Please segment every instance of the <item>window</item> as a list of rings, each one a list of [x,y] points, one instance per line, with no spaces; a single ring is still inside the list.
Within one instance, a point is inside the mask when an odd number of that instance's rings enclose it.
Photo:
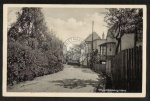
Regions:
[[[106,46],[101,46],[101,55],[106,55]]]

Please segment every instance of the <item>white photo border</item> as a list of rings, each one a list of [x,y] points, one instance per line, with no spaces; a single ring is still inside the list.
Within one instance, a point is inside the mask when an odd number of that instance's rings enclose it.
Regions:
[[[146,5],[84,5],[76,5],[68,4],[70,5],[62,4],[4,4],[3,7],[3,68],[2,66],[3,70],[2,91],[3,96],[8,97],[125,97],[130,98],[135,97],[133,98],[144,97],[146,96],[146,46],[147,40],[146,42],[147,30],[147,9]],[[7,92],[7,11],[9,7],[35,7],[52,8],[143,8],[143,46],[142,67],[142,93],[60,93],[42,92]]]

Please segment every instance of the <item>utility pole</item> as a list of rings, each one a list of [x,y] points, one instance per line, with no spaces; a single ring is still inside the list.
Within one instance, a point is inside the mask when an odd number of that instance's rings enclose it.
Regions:
[[[91,61],[92,59],[91,63],[92,61],[91,65],[91,69],[93,69],[93,33],[94,25],[94,21],[92,21],[92,38],[91,49],[91,54],[92,52]]]
[[[92,47],[91,48],[93,52],[93,31],[94,25],[94,21],[92,21],[92,45],[91,43]]]

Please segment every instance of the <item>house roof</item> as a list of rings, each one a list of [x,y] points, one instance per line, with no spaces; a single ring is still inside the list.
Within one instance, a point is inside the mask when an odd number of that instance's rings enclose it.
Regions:
[[[116,30],[117,28],[117,24],[114,24],[113,26],[108,29],[107,36],[105,37],[109,37],[113,38],[112,35],[112,31]]]
[[[108,36],[106,40],[106,42],[116,42],[118,41],[114,38]]]
[[[93,32],[93,40],[100,39],[101,39],[99,35],[95,32]],[[84,40],[87,41],[92,41],[92,34],[88,34],[90,35]]]
[[[117,24],[115,24],[110,28],[109,28],[107,33],[106,40],[108,43],[111,42],[116,42],[116,40],[117,39],[113,38],[112,33],[112,31],[117,29]]]
[[[109,44],[117,44],[114,42],[105,42],[105,43],[98,45],[101,46]]]
[[[106,43],[107,40],[106,39],[103,39],[99,40],[97,44],[100,45],[104,43]]]

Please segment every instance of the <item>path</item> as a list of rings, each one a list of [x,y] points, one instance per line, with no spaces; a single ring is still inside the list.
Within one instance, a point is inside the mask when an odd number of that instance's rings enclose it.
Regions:
[[[100,86],[103,86],[104,80],[104,78],[98,74],[87,68],[83,68],[76,66],[64,65],[64,70],[57,73],[49,75],[47,75],[40,77],[35,78],[33,81],[28,81],[20,83],[11,87],[11,89],[8,89],[8,92],[94,92],[95,88],[100,84]]]

